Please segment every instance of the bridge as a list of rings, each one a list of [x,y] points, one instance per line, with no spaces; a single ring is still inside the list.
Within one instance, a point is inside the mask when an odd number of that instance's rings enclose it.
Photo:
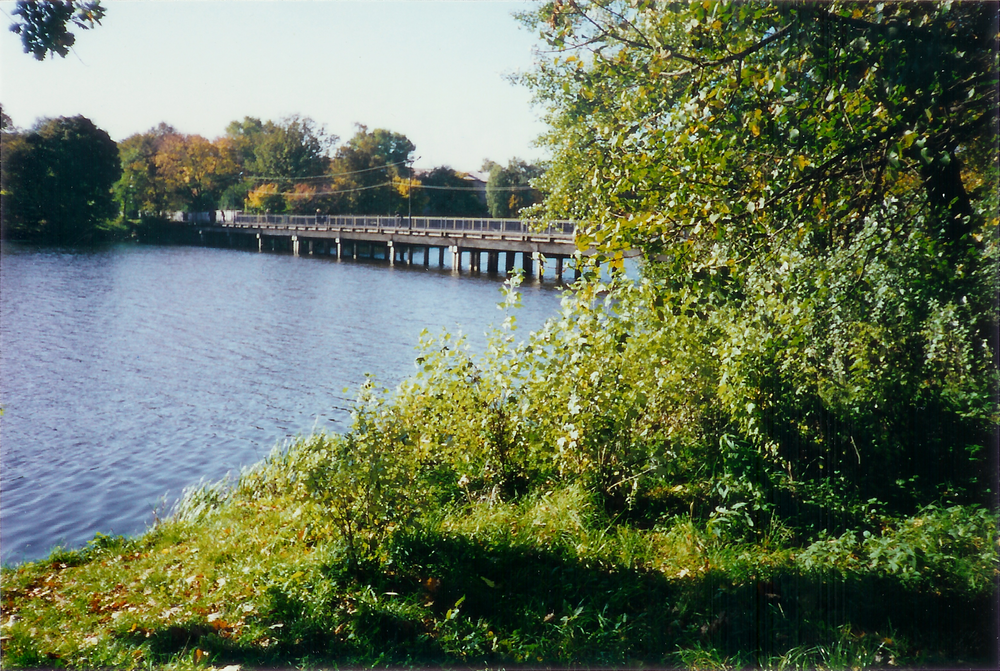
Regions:
[[[437,252],[437,267],[444,267],[447,253],[451,271],[461,273],[464,266],[476,273],[482,270],[482,256],[486,256],[485,271],[498,274],[503,254],[503,268],[507,274],[516,267],[518,259],[526,277],[543,277],[545,259],[555,259],[555,278],[562,280],[565,260],[580,258],[581,254],[575,243],[575,223],[570,221],[536,222],[508,219],[433,217],[304,215],[258,215],[228,211],[221,221],[198,226],[198,232],[204,242],[225,244],[229,246],[255,246],[260,251],[289,251],[294,254],[324,255],[355,259],[359,258],[382,259],[393,265],[430,264],[433,250]]]

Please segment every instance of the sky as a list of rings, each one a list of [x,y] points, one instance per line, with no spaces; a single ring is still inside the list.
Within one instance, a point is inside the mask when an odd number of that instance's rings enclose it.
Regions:
[[[118,141],[166,121],[180,132],[214,138],[223,135],[229,122],[250,116],[273,121],[295,113],[313,118],[344,143],[356,132],[355,123],[402,133],[416,145],[417,169],[446,165],[458,170],[479,170],[485,158],[502,163],[516,157],[531,161],[545,159],[545,152],[532,143],[546,129],[527,89],[508,80],[510,75],[531,70],[536,37],[513,17],[513,12],[531,9],[535,3],[483,0],[444,2],[440,0],[332,0],[252,2],[241,0],[207,0],[191,2],[160,0],[119,2],[102,0],[108,14],[95,30],[75,31],[76,45],[65,59],[57,56],[38,61],[23,52],[19,35],[0,29],[0,104],[16,126],[26,128],[42,117],[84,115]],[[14,2],[0,2],[0,23],[9,24]]]

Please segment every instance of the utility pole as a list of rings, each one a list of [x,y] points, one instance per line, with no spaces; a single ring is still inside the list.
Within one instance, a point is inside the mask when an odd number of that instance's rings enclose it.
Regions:
[[[412,230],[412,175],[413,171],[412,166],[415,160],[419,160],[420,156],[415,159],[408,159],[407,163],[408,167],[408,229]]]

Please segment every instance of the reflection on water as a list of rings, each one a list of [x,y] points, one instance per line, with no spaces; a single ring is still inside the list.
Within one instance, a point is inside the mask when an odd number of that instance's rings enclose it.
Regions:
[[[56,543],[79,547],[96,533],[139,533],[187,487],[204,479],[215,480],[261,459],[286,438],[315,430],[344,431],[352,392],[368,372],[390,387],[412,370],[413,350],[421,330],[462,329],[476,342],[490,323],[499,323],[499,279],[457,277],[448,272],[208,248],[120,246],[96,251],[41,250],[5,244],[0,269],[0,399],[0,537],[4,564],[44,556]],[[524,287],[524,308],[516,313],[521,329],[535,328],[555,311],[560,295],[551,285]]]

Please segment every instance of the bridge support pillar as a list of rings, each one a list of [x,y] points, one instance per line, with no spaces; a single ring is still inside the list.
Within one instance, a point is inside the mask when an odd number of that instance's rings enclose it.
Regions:
[[[390,266],[395,265],[395,250],[394,245],[392,240],[389,240],[386,244],[386,257],[388,261]]]
[[[563,271],[563,256],[556,256],[556,268],[555,272],[557,281],[562,281]]]
[[[461,273],[462,260],[461,256],[462,252],[461,248],[456,245],[451,247],[452,255],[452,268],[453,272]]]
[[[480,250],[470,250],[470,272],[474,272],[478,273],[480,269],[481,254]]]
[[[496,274],[498,272],[499,262],[499,252],[488,252],[488,273],[492,274]]]
[[[540,281],[543,277],[544,269],[544,257],[541,253],[536,251],[537,252],[532,252],[532,258],[533,262],[537,263],[536,270],[537,268],[537,277]]]
[[[342,257],[342,245],[341,240],[338,236],[336,239],[335,237],[336,251],[336,257],[339,261]]]
[[[429,267],[430,247],[425,245],[423,248],[423,264],[425,268]]]
[[[300,256],[300,242],[298,236],[291,236],[292,248],[292,252],[294,256]]]
[[[505,266],[506,274],[509,276],[514,269],[515,265],[515,253],[510,251],[504,252],[505,256]]]
[[[355,260],[357,259],[357,244],[356,242],[352,242],[352,259]]]
[[[522,267],[524,274],[526,278],[533,276],[533,265],[534,253],[522,252]]]
[[[258,247],[258,252],[263,252],[263,235],[258,233],[256,237],[257,237]]]
[[[442,245],[442,247],[438,247],[438,264],[439,268],[443,268],[444,262],[445,249]]]
[[[309,240],[307,244],[308,244],[308,254],[313,256],[314,252],[314,242],[313,240]]]

